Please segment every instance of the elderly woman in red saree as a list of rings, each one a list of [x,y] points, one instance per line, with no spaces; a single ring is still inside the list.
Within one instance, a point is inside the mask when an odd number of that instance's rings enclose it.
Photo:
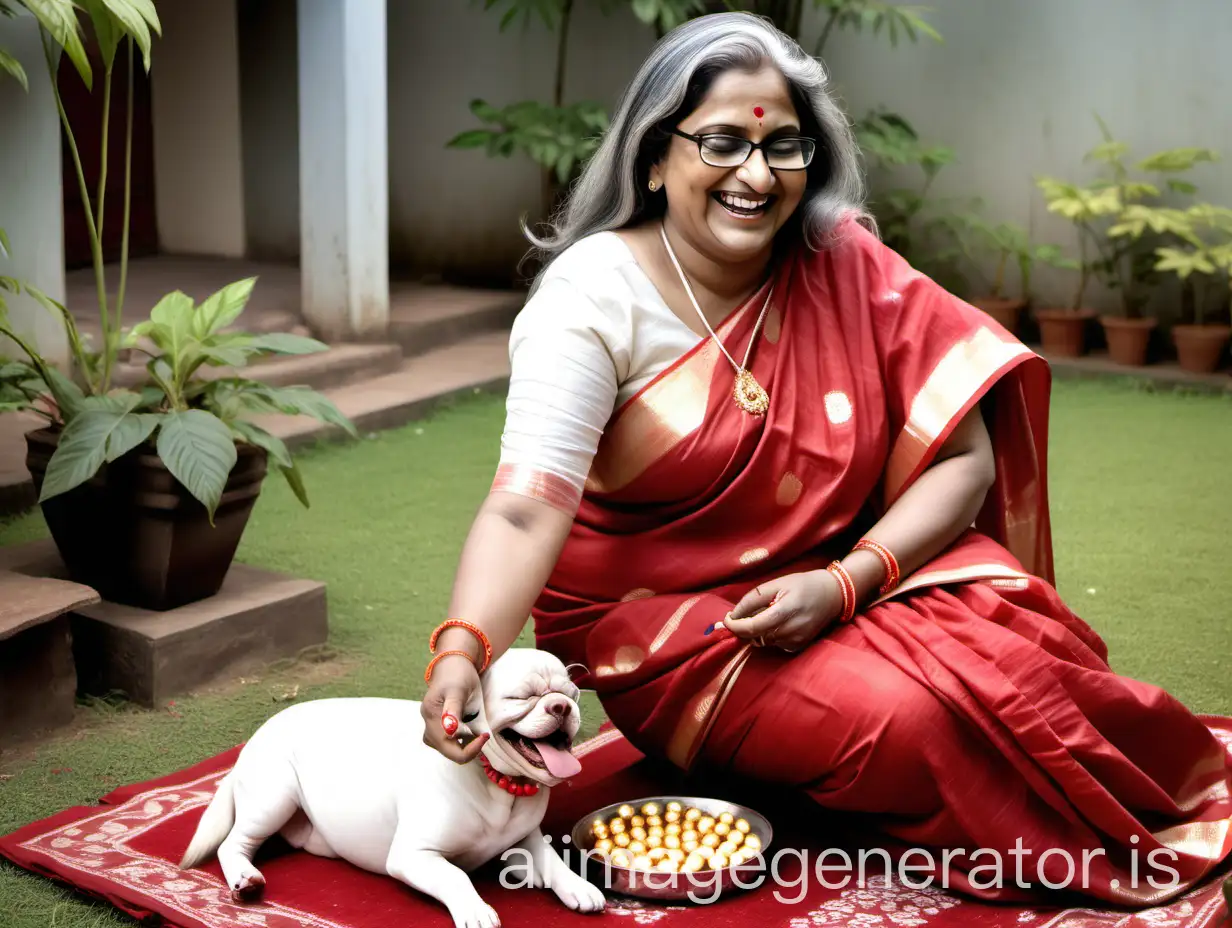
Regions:
[[[1210,875],[1232,850],[1232,760],[1213,728],[1161,689],[1113,673],[1103,641],[1055,592],[1046,483],[1049,377],[1046,363],[980,311],[953,297],[879,242],[862,208],[855,145],[818,64],[772,26],[742,13],[695,18],[662,39],[634,79],[548,240],[532,239],[547,262],[511,335],[512,373],[500,468],[463,551],[449,614],[470,624],[444,627],[426,697],[427,741],[458,762],[473,758],[483,739],[462,748],[449,737],[487,659],[510,646],[532,614],[537,645],[581,666],[612,721],[638,748],[687,770],[716,769],[800,789],[826,807],[865,813],[879,829],[917,847],[951,849],[949,884],[986,898],[1010,898],[1060,885],[1112,902],[1143,905],[1171,897]],[[1024,854],[1026,880],[981,878],[977,849]]]

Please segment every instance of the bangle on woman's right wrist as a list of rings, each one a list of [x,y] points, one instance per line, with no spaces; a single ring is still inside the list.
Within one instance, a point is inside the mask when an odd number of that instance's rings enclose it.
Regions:
[[[477,670],[481,675],[490,666],[493,652],[492,646],[486,634],[476,625],[463,619],[457,618],[450,618],[438,625],[431,634],[429,642],[429,651],[435,653],[437,641],[441,633],[449,627],[459,627],[469,632],[478,640],[483,650],[482,662],[477,666]]]
[[[473,662],[470,654],[464,650],[454,649],[442,651],[434,656],[429,662],[425,670],[424,678],[426,683],[431,683],[431,676],[437,662],[447,657],[456,655],[464,657],[469,661]]]

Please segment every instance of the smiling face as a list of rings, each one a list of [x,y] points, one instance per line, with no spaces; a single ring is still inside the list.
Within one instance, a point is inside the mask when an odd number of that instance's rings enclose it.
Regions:
[[[666,223],[696,249],[717,262],[750,260],[769,249],[778,230],[787,222],[801,201],[807,182],[807,170],[770,170],[763,151],[755,149],[741,166],[727,168],[710,166],[701,159],[697,143],[673,134],[664,157],[650,169],[650,179],[665,190],[667,201]],[[747,139],[756,143],[801,135],[799,117],[784,76],[768,63],[754,72],[732,69],[719,74],[698,106],[674,127],[690,135],[720,134]]]

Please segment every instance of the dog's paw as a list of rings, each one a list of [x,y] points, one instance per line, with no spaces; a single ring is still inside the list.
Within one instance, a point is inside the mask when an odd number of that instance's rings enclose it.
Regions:
[[[235,885],[231,887],[231,893],[232,901],[236,903],[248,903],[257,901],[262,895],[266,885],[264,877],[258,872],[254,870],[249,873],[245,873]]]
[[[598,912],[605,908],[606,900],[602,891],[591,882],[571,871],[558,877],[553,889],[558,897],[566,906],[575,911],[586,912]]]
[[[501,923],[498,915],[494,909],[480,899],[476,899],[474,902],[450,907],[450,913],[453,917],[456,928],[499,928]]]

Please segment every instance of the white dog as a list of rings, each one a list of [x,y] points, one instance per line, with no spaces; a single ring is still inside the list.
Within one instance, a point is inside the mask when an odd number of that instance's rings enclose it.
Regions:
[[[456,738],[492,733],[482,752],[494,775],[480,761],[459,765],[424,743],[419,702],[379,698],[340,698],[311,701],[288,707],[264,723],[247,743],[205,811],[180,867],[196,867],[216,852],[227,882],[237,900],[258,898],[266,882],[251,860],[266,838],[278,832],[294,847],[389,875],[443,902],[458,928],[492,928],[500,924],[497,914],[479,895],[466,873],[514,847],[524,851],[509,857],[510,866],[518,866],[518,883],[550,888],[569,908],[590,913],[605,908],[604,893],[566,865],[539,831],[551,787],[581,770],[570,749],[580,723],[578,692],[558,658],[535,649],[509,649],[482,676],[482,697],[466,708]],[[504,773],[514,783],[541,787],[532,795],[515,795],[493,778]]]

